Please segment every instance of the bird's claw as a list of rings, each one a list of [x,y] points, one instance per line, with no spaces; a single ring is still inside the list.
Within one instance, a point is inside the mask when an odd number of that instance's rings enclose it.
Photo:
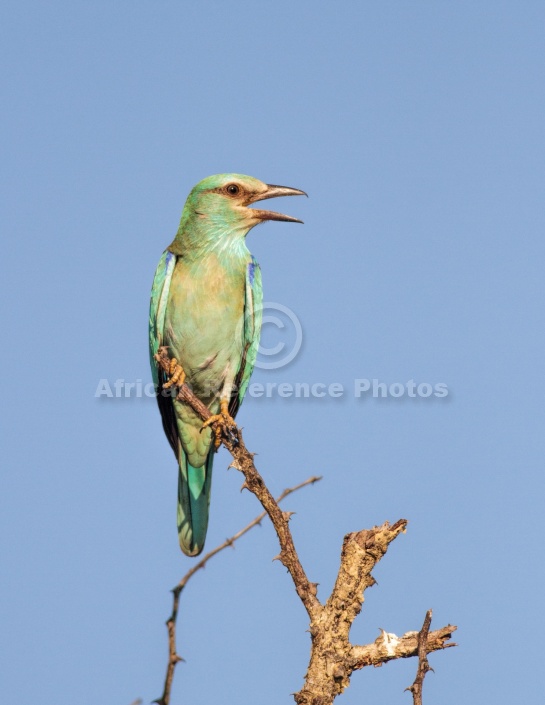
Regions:
[[[182,366],[178,364],[176,358],[172,358],[170,361],[169,376],[169,380],[163,384],[163,388],[169,388],[173,386],[182,386],[186,378],[186,374]]]
[[[225,400],[221,400],[220,405],[220,413],[210,416],[203,424],[200,431],[214,424],[213,430],[215,435],[214,442],[215,449],[217,450],[221,444],[223,433],[233,436],[232,428],[236,426],[235,422],[229,413],[228,408],[228,402]]]

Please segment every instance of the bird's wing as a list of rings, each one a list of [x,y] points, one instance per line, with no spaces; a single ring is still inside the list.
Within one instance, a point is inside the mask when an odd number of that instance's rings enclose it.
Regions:
[[[253,255],[251,260],[248,264],[246,272],[246,282],[244,316],[244,348],[240,366],[235,379],[235,386],[236,394],[232,397],[229,408],[231,416],[235,416],[244,398],[256,360],[258,351],[262,320],[262,281],[260,268]]]
[[[175,413],[171,397],[162,395],[163,384],[167,379],[166,374],[160,370],[154,357],[158,350],[164,343],[164,322],[171,280],[177,256],[167,250],[163,253],[155,273],[151,295],[149,321],[149,339],[150,363],[154,382],[157,389],[157,400],[162,419],[164,431],[175,454],[178,458],[178,434]]]

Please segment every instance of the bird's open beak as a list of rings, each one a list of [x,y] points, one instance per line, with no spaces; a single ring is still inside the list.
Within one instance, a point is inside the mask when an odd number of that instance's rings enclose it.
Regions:
[[[267,184],[267,191],[263,192],[252,197],[249,203],[253,203],[259,201],[277,197],[303,195],[308,196],[305,191],[289,187]],[[293,217],[276,212],[252,208],[250,212],[262,221],[269,220],[303,223],[303,221]]]

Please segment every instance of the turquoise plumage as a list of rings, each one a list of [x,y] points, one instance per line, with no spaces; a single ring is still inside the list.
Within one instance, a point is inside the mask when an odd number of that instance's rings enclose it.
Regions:
[[[149,329],[150,359],[164,429],[179,465],[178,496],[178,530],[180,546],[187,555],[196,556],[202,551],[207,530],[213,458],[216,449],[215,434],[188,405],[176,400],[170,385],[179,378],[179,374],[168,375],[157,367],[155,356],[161,346],[167,346],[170,357],[176,359],[177,371],[186,375],[186,382],[219,422],[229,422],[234,418],[245,395],[257,356],[262,316],[262,289],[260,268],[246,246],[245,237],[252,227],[266,220],[300,221],[289,216],[248,207],[252,203],[277,196],[305,194],[301,190],[265,184],[254,178],[237,174],[219,174],[203,180],[189,193],[175,239],[163,254],[156,270],[151,295]]]

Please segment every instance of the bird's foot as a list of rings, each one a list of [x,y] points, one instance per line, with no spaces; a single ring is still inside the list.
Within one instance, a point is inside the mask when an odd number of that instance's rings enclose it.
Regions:
[[[214,424],[213,430],[215,435],[214,444],[216,451],[221,444],[222,439],[222,435],[225,431],[226,434],[232,433],[232,428],[236,426],[235,421],[228,412],[228,400],[221,400],[220,405],[220,413],[210,416],[203,424],[201,430]]]
[[[182,366],[178,364],[176,358],[172,358],[170,361],[169,373],[168,371],[169,378],[167,382],[163,384],[163,388],[169,388],[173,386],[182,386],[186,378],[186,374]],[[156,360],[160,357],[156,355]]]

